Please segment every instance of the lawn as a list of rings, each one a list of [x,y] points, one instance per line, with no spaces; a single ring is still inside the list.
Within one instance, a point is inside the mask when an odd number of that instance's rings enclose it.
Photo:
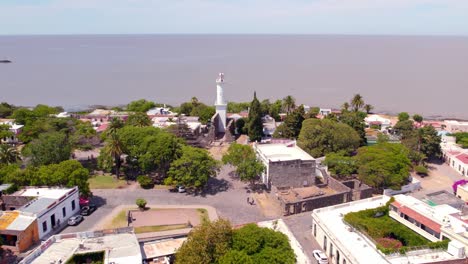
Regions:
[[[200,222],[202,223],[206,223],[210,221],[208,213],[206,209],[198,208],[197,211],[199,213],[200,217]]]
[[[149,226],[135,227],[135,233],[143,233],[156,232],[172,230],[187,228],[189,227],[185,224],[179,224],[177,225],[169,225],[153,226]]]
[[[390,254],[396,252],[404,253],[411,250],[411,248],[416,247],[441,248],[447,248],[448,240],[446,240],[439,242],[432,242],[428,240],[402,224],[392,219],[388,214],[388,205],[376,208],[349,213],[344,216],[344,220],[349,224],[367,235],[373,239],[377,245],[377,248],[385,254]]]
[[[122,188],[126,186],[126,181],[124,180],[116,179],[112,176],[104,175],[97,175],[97,176],[90,178],[88,181],[90,189],[113,189]]]

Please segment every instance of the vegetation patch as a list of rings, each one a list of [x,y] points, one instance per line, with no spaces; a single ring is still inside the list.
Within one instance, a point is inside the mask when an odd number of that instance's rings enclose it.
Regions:
[[[407,227],[391,218],[388,213],[389,211],[389,202],[387,205],[373,209],[370,209],[357,212],[352,212],[345,215],[344,220],[352,226],[373,239],[377,243],[377,248],[385,254],[389,254],[397,252],[403,254],[415,247],[440,248],[447,248],[449,240],[446,240],[438,242],[431,242]]]
[[[104,258],[105,254],[104,251],[100,251],[96,252],[93,252],[73,255],[71,259],[66,262],[66,264],[86,264],[90,263],[95,264],[100,264],[104,263]]]
[[[134,227],[135,232],[136,233],[143,233],[156,232],[172,230],[187,228],[190,227],[186,224],[179,224],[175,225],[169,225],[149,226]]]
[[[90,189],[117,189],[122,188],[126,186],[126,184],[125,180],[123,180],[117,179],[112,176],[106,175],[98,175],[96,176],[88,179],[88,181]]]
[[[200,221],[202,224],[210,221],[209,217],[208,212],[207,210],[202,208],[198,208],[197,211],[199,213],[200,217]]]

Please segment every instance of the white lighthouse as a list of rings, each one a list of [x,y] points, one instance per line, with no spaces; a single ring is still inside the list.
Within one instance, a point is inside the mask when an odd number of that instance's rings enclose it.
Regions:
[[[215,104],[216,112],[219,116],[221,121],[218,125],[218,132],[220,132],[224,133],[226,129],[226,117],[227,105],[225,101],[224,100],[223,93],[223,89],[222,85],[224,84],[224,73],[219,73],[218,77],[216,81],[217,87],[217,95]]]

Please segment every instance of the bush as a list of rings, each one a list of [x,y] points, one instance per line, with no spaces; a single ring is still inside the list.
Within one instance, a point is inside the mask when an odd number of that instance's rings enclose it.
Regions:
[[[428,170],[425,166],[421,165],[419,165],[414,168],[415,172],[419,175],[424,175],[424,176],[428,175]]]
[[[147,201],[145,199],[139,198],[137,199],[136,200],[136,204],[140,209],[144,209],[146,207]]]
[[[152,179],[148,176],[145,175],[141,175],[137,177],[137,180],[141,187],[145,189],[150,189],[154,187],[154,183]]]

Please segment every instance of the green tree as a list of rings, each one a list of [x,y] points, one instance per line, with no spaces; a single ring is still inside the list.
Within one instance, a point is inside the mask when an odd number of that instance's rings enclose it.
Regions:
[[[114,158],[116,178],[120,176],[121,160],[121,156],[123,153],[123,148],[122,143],[118,135],[119,134],[111,134],[106,141],[106,145],[104,147],[101,152],[102,153],[106,156]]]
[[[420,115],[418,114],[414,114],[416,115],[413,115],[413,119],[415,122],[422,123],[423,119],[424,118]]]
[[[250,105],[250,103],[248,102],[242,102],[238,103],[234,102],[228,102],[227,105],[227,112],[234,113],[239,113],[243,111],[247,111]]]
[[[367,115],[366,113],[358,111],[353,111],[355,112],[346,112],[342,113],[339,117],[339,122],[346,124],[354,129],[358,134],[360,138],[360,145],[362,146],[366,145],[367,140],[366,137],[365,128],[365,124],[364,120]]]
[[[203,124],[206,124],[213,116],[216,112],[215,108],[212,106],[207,106],[203,104],[199,103],[196,107],[193,108],[190,114],[192,116],[197,116],[199,117],[199,121]]]
[[[141,209],[145,209],[147,202],[146,200],[142,198],[137,198],[135,202],[137,206]]]
[[[67,137],[64,133],[58,132],[48,132],[40,135],[38,139],[36,139],[29,143],[23,151],[24,156],[29,157],[33,166],[47,165],[61,162],[69,159],[71,155],[71,146]]]
[[[146,113],[149,110],[157,106],[156,105],[154,102],[148,101],[144,99],[140,99],[140,100],[133,101],[131,102],[127,105],[127,109],[128,111],[137,112],[142,112]]]
[[[373,106],[369,104],[365,104],[364,107],[365,112],[368,114],[372,113],[371,112],[374,108]]]
[[[1,102],[3,103],[0,103],[0,118],[5,118],[11,116],[15,108],[14,106],[9,104],[5,102]]]
[[[440,158],[442,155],[441,146],[440,148],[441,139],[434,127],[430,126],[426,126],[421,128],[418,130],[419,151],[427,157],[430,158]]]
[[[347,153],[351,153],[359,147],[360,141],[359,135],[348,125],[339,123],[326,119],[321,120],[317,119],[306,119],[303,123],[301,131],[298,140],[298,145],[307,152],[314,157],[320,157],[332,152],[343,151]]]
[[[352,175],[353,174],[357,173],[357,168],[355,160],[351,157],[344,154],[347,154],[341,151],[342,152],[334,153],[329,153],[327,154],[325,159],[324,164],[328,166],[328,168],[332,175],[336,176],[339,178],[345,178]]]
[[[187,239],[177,251],[175,257],[175,264],[189,264],[212,263],[218,263],[218,260],[228,252],[231,246],[233,231],[230,222],[226,220],[221,219],[213,222],[205,222],[193,229],[189,234]]]
[[[351,101],[351,104],[350,104],[354,112],[358,112],[359,110],[363,108],[364,104],[365,104],[363,98],[360,94],[355,94]]]
[[[168,177],[163,181],[167,185],[183,185],[188,188],[199,190],[205,186],[211,177],[215,177],[219,169],[218,162],[212,158],[206,150],[188,146],[184,146],[182,149],[182,154],[180,158],[172,162],[168,173]]]
[[[375,188],[382,190],[386,188],[390,188],[398,190],[407,182],[409,174],[410,164],[408,157],[409,152],[407,148],[400,144],[382,143],[371,146],[358,148],[358,153],[355,157],[358,168],[359,179],[368,185]]]
[[[264,172],[265,168],[262,162],[258,160],[252,146],[234,143],[229,146],[228,150],[221,159],[224,164],[229,164],[236,167],[236,173],[242,181],[249,181],[253,187],[257,178]]]
[[[278,127],[273,136],[273,137],[278,138],[294,138],[294,139],[298,137],[302,127],[302,122],[306,119],[304,118],[305,114],[305,113],[303,105],[302,105],[297,108],[291,113],[287,115],[284,122]]]
[[[14,133],[10,131],[10,126],[8,125],[1,124],[0,127],[0,141],[5,138],[8,138],[14,135]]]
[[[254,142],[255,141],[260,141],[263,135],[263,125],[261,113],[261,106],[259,101],[256,96],[256,94],[254,91],[254,98],[250,105],[248,120],[248,134],[250,141]]]
[[[290,95],[289,95],[284,98],[283,99],[283,108],[285,112],[289,114],[292,110],[294,110],[296,106],[296,102],[295,98]]]
[[[21,158],[16,148],[12,146],[5,144],[0,144],[0,166],[4,164],[8,164],[7,165],[16,163],[20,161],[22,159]]]
[[[150,119],[147,115],[146,113],[140,112],[136,112],[138,113],[130,114],[128,117],[127,122],[126,120],[126,125],[138,127],[152,126],[152,123]]]
[[[348,102],[344,102],[342,106],[342,112],[346,112],[349,111],[350,105]]]
[[[398,121],[401,122],[409,120],[410,117],[408,113],[406,112],[402,112],[398,114]]]
[[[238,263],[247,264],[254,264],[252,258],[243,251],[231,250],[228,251],[228,252],[219,259],[219,264],[240,264]]]
[[[236,127],[236,132],[239,134],[244,134],[246,133],[245,129],[246,130],[245,126],[246,124],[246,119],[244,118],[241,118],[237,119],[235,123]]]

